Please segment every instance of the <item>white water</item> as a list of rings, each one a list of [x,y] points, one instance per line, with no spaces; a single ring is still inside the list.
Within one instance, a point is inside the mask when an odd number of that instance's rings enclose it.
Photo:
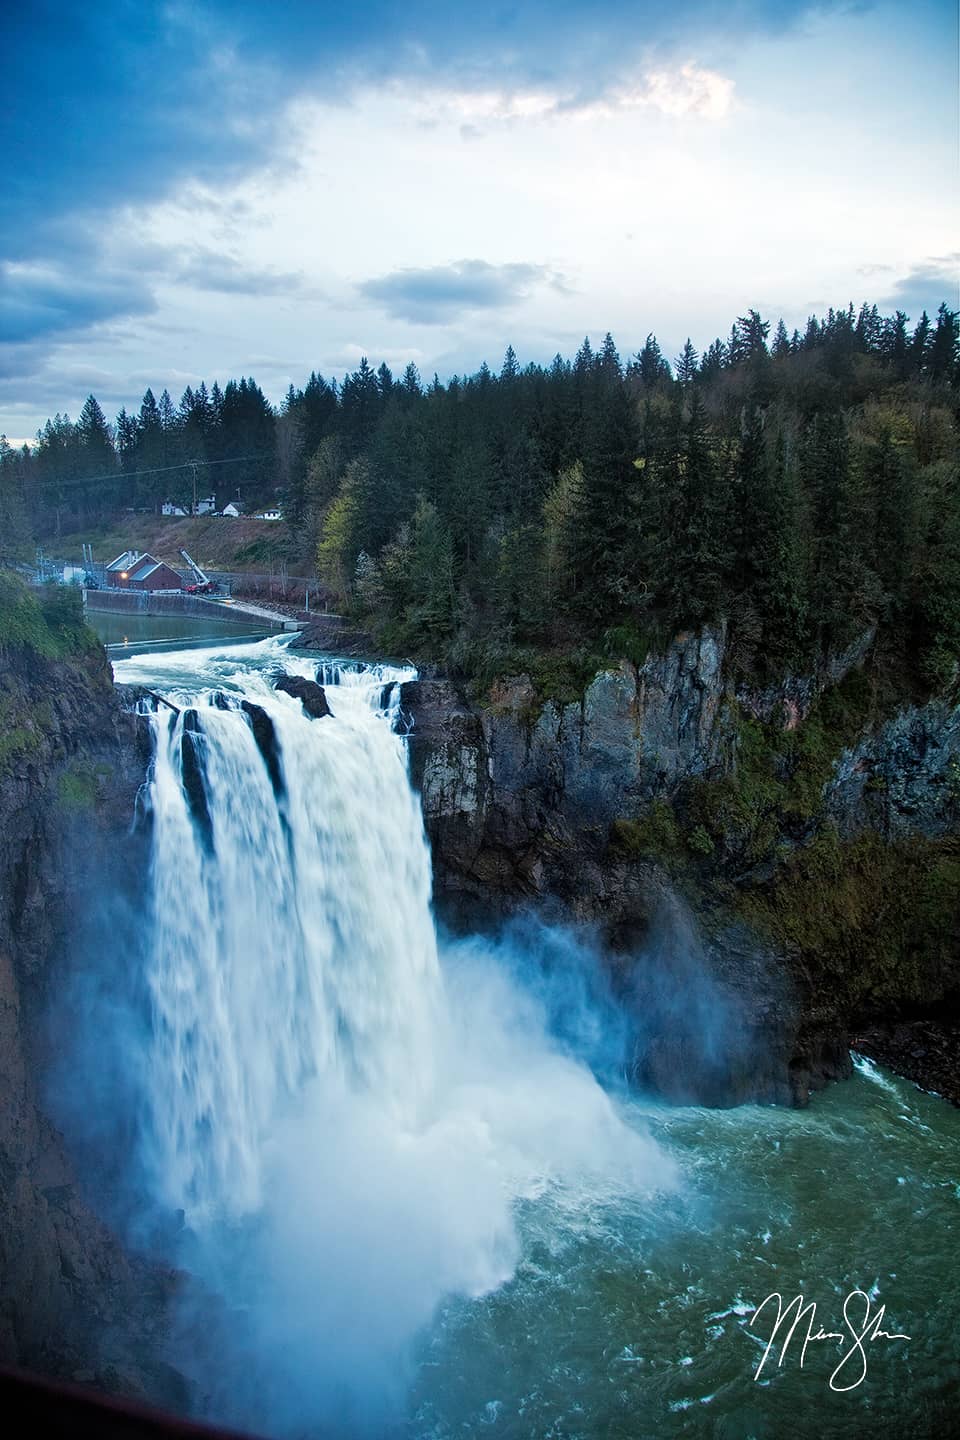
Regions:
[[[632,1126],[590,1073],[551,1039],[543,1006],[478,941],[452,949],[441,964],[430,906],[430,862],[417,800],[409,784],[394,691],[382,710],[383,685],[410,672],[327,668],[324,676],[332,717],[308,720],[298,701],[272,689],[271,667],[313,677],[317,663],[289,656],[281,639],[246,647],[134,659],[117,664],[118,680],[145,681],[198,712],[213,844],[192,817],[182,783],[183,716],[160,710],[152,793],[154,845],[148,978],[152,1020],[147,1068],[144,1172],[157,1203],[186,1212],[191,1268],[233,1311],[217,1335],[202,1305],[199,1322],[216,1354],[196,1364],[215,1416],[277,1431],[324,1423],[381,1427],[402,1408],[412,1342],[446,1295],[482,1295],[509,1279],[519,1258],[513,1207],[519,1198],[551,1190],[575,1220],[583,1208],[642,1197],[674,1183],[674,1168],[648,1136]],[[260,704],[275,727],[283,783],[277,795],[245,713],[214,707],[217,690]]]

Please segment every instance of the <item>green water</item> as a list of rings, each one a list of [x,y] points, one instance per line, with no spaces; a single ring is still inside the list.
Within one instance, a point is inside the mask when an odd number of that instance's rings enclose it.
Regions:
[[[545,1194],[525,1201],[522,1216],[525,1257],[511,1283],[484,1299],[449,1303],[423,1346],[410,1434],[438,1437],[473,1435],[640,1440],[687,1436],[724,1440],[870,1436],[919,1437],[960,1433],[960,1290],[960,1111],[861,1061],[854,1078],[819,1095],[805,1112],[751,1106],[727,1111],[629,1107],[680,1163],[684,1184],[654,1209],[626,1198]],[[858,1287],[887,1309],[881,1328],[912,1338],[868,1344],[866,1378],[847,1393],[834,1393],[827,1382],[853,1341],[843,1322],[843,1300]],[[777,1345],[757,1380],[753,1379],[775,1319],[769,1305],[752,1332],[747,1328],[756,1307],[774,1291],[818,1302],[814,1330],[841,1331],[845,1340],[812,1343],[800,1368],[803,1321],[779,1370]],[[856,1352],[835,1383],[853,1383],[861,1372]]]
[[[270,627],[264,622],[254,617],[247,617],[242,620],[225,620],[175,615],[148,615],[87,609],[86,621],[105,644],[137,646],[153,642],[208,639],[212,642],[247,635],[263,635]]]

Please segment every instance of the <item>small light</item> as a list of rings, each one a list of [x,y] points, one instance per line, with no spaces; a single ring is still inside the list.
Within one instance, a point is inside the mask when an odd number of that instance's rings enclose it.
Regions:
[[[121,574],[120,578],[126,580],[128,577],[128,572],[124,571]]]

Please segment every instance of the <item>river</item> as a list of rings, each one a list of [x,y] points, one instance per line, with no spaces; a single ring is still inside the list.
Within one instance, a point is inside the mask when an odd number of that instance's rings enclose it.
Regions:
[[[949,1402],[960,1394],[960,1111],[859,1059],[852,1079],[816,1096],[808,1109],[666,1107],[624,1088],[605,1046],[618,1017],[596,982],[597,957],[582,937],[528,920],[495,934],[453,939],[437,931],[430,905],[430,859],[417,800],[409,786],[398,685],[412,671],[334,663],[288,650],[286,636],[255,644],[141,656],[115,663],[117,679],[150,685],[182,709],[155,714],[157,757],[149,792],[153,848],[145,957],[149,1023],[128,1033],[140,1128],[129,1166],[141,1216],[171,1217],[165,1255],[188,1273],[169,1358],[195,1380],[205,1416],[274,1435],[446,1437],[724,1437],[946,1435]],[[778,1369],[776,1348],[758,1371],[775,1316],[754,1311],[773,1292],[817,1302],[815,1326],[846,1338],[811,1341],[801,1368],[802,1322]],[[324,681],[332,716],[309,721],[296,700],[271,688],[277,669]],[[843,1322],[844,1299],[857,1290],[848,1312],[858,1331],[867,1305],[889,1335],[866,1344],[864,1374]]]

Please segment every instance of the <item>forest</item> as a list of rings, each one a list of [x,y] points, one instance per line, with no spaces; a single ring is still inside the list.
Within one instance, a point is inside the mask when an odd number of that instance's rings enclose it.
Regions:
[[[499,369],[424,383],[413,364],[399,377],[366,361],[339,382],[315,373],[275,411],[253,378],[187,389],[179,403],[148,390],[137,415],[122,410],[112,426],[92,395],[75,423],[58,414],[19,452],[0,440],[0,559],[128,509],[149,510],[213,491],[221,505],[239,494],[248,509],[278,500],[309,567],[314,565],[334,604],[370,630],[383,651],[441,660],[465,675],[484,677],[560,657],[569,674],[609,657],[642,659],[651,646],[683,627],[724,619],[730,624],[734,665],[757,677],[811,665],[876,626],[878,662],[918,693],[944,685],[955,674],[960,645],[960,476],[958,472],[960,322],[947,304],[915,324],[867,305],[832,310],[791,334],[750,310],[700,355],[689,340],[671,365],[653,336],[624,363],[609,333],[596,350],[586,339],[574,358],[522,366],[510,346]]]

